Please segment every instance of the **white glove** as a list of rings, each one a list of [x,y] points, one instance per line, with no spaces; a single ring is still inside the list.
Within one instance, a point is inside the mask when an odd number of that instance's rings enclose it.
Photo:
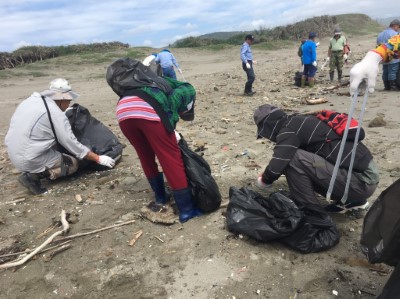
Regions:
[[[257,183],[258,187],[263,188],[268,188],[272,186],[272,184],[265,184],[262,180],[262,176],[259,176],[257,180]]]
[[[246,63],[246,67],[247,69],[251,69],[251,65],[248,63]]]
[[[348,55],[346,54],[344,54],[343,57],[344,60],[347,60],[348,59]]]
[[[151,55],[147,57],[143,60],[143,65],[148,66],[149,66],[151,62],[155,59],[155,56],[153,55]]]
[[[317,62],[315,61],[313,61],[312,64],[314,67],[317,67]]]
[[[182,73],[182,71],[179,67],[178,70],[181,75]]]
[[[326,62],[329,62],[330,61],[330,57],[326,57]]]
[[[317,42],[316,45],[317,48],[320,44],[320,42]]]
[[[105,155],[101,155],[100,157],[99,155],[99,159],[97,163],[101,165],[106,166],[110,168],[113,168],[115,164],[115,160],[110,157]]]
[[[175,130],[174,132],[176,137],[177,142],[178,144],[181,138],[180,134]]]
[[[366,80],[367,82],[368,90],[370,93],[374,92],[376,82],[376,78],[378,74],[379,70],[379,62],[383,59],[377,52],[369,51],[363,59],[358,63],[354,65],[350,71],[350,94],[353,95],[358,88],[364,89],[365,87],[361,83]]]

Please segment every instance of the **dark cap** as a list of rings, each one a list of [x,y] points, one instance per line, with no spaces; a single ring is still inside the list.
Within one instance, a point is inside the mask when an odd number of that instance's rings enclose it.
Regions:
[[[266,104],[259,106],[256,110],[253,116],[255,124],[257,125],[261,123],[265,118],[267,116],[272,112],[278,110],[278,108],[270,105],[269,104]]]
[[[390,27],[395,25],[400,26],[400,21],[397,19],[395,19],[391,21],[390,26]]]
[[[254,36],[252,34],[248,34],[247,36],[246,34],[245,40],[254,40]]]
[[[317,34],[314,32],[310,32],[309,35],[309,39],[311,39],[317,37]]]

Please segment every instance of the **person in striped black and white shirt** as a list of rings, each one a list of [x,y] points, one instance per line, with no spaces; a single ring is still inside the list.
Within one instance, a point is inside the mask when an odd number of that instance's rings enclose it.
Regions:
[[[353,140],[347,139],[338,174],[331,197],[336,203],[326,206],[324,210],[317,198],[315,192],[325,196],[330,182],[342,139],[328,124],[319,119],[314,115],[304,115],[298,114],[288,115],[279,108],[266,104],[259,107],[254,114],[254,119],[257,126],[257,138],[266,138],[276,143],[273,152],[273,156],[262,175],[258,177],[258,186],[268,187],[283,174],[285,174],[292,197],[312,209],[324,212],[343,212],[354,209],[365,209],[368,205],[367,200],[376,189],[379,179],[376,165],[370,152],[364,144],[360,141],[357,147],[349,191],[348,199],[344,205],[339,204],[345,188],[353,145]],[[362,130],[360,140],[366,135]]]

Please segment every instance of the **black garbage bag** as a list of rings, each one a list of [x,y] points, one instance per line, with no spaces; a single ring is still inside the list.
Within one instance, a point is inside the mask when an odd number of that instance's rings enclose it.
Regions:
[[[211,174],[211,168],[204,158],[191,150],[188,146],[182,135],[178,145],[181,151],[188,183],[192,189],[194,199],[198,208],[200,208],[203,212],[208,213],[217,210],[221,203],[221,197],[218,186]]]
[[[400,260],[400,178],[380,194],[368,211],[364,219],[362,234],[360,243],[362,252],[365,254],[370,263],[385,263],[391,266],[395,266],[399,264]]]
[[[383,288],[382,292],[381,293],[376,299],[390,299],[399,298],[400,296],[400,264],[398,264],[395,268],[390,277]]]
[[[230,187],[229,194],[229,201],[226,218],[229,231],[238,234],[243,234],[253,238],[261,242],[267,242],[285,237],[293,233],[301,223],[303,218],[303,212],[300,211],[293,201],[280,192],[272,193],[269,200],[256,192],[246,188],[237,189],[236,187]]]
[[[312,209],[302,208],[305,216],[302,223],[296,231],[295,231],[289,236],[280,240],[284,244],[295,250],[305,253],[313,253],[327,250],[337,245],[340,239],[340,236],[335,224],[327,213],[320,210],[317,211]]]
[[[78,141],[89,148],[92,151],[99,155],[106,155],[119,162],[122,156],[123,146],[111,130],[91,115],[88,109],[78,104],[75,104],[68,109],[65,113],[71,125],[72,130]],[[105,170],[109,168],[87,160],[83,159],[79,161],[79,169]]]

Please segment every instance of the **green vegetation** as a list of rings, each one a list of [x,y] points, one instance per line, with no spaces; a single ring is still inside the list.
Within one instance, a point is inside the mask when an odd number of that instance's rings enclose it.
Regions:
[[[335,28],[340,27],[342,31],[349,35],[361,35],[378,33],[382,29],[381,25],[367,16],[362,14],[346,14],[335,16],[324,16],[314,17],[309,19],[285,26],[280,26],[270,29],[261,27],[252,32],[256,38],[254,46],[264,49],[271,50],[277,49],[291,45],[293,41],[297,42],[300,39],[307,38],[309,32],[313,31],[317,33],[320,38],[332,35]],[[222,49],[228,45],[240,45],[244,40],[244,36],[250,32],[238,32],[234,35],[228,32],[221,32],[213,34],[208,34],[197,37],[189,37],[175,42],[172,46],[179,48],[185,47],[194,48],[192,47],[209,48]]]
[[[104,56],[100,61],[97,55],[95,58],[89,54],[94,53],[103,52],[105,53],[111,50],[130,48],[128,44],[124,44],[120,42],[111,42],[109,43],[103,43],[83,44],[63,46],[48,47],[40,46],[30,46],[22,47],[10,53],[4,52],[0,52],[0,70],[17,67],[18,65],[31,63],[61,56],[66,56],[79,54],[86,55],[87,60],[95,59],[95,61],[90,61],[90,63],[100,63],[109,57]],[[86,57],[82,57],[83,61]]]
[[[145,56],[155,50],[148,47],[136,47],[132,48],[127,44],[119,42],[110,42],[102,43],[82,44],[50,47],[38,46],[28,46],[18,49],[11,53],[0,52],[0,70],[12,69],[22,65],[30,65],[25,70],[31,70],[30,75],[34,77],[45,76],[44,72],[50,63],[45,60],[59,58],[51,63],[51,67],[56,70],[67,65],[72,61],[76,64],[107,64],[120,57],[128,57],[135,59]],[[335,28],[339,26],[346,35],[355,35],[376,34],[384,27],[364,14],[346,14],[336,16],[323,16],[315,17],[299,22],[285,26],[280,26],[270,29],[261,27],[252,32],[256,38],[253,46],[260,49],[273,50],[293,46],[299,39],[306,38],[310,31],[315,31],[320,38],[332,35]],[[243,43],[244,37],[249,32],[216,32],[197,37],[190,37],[176,41],[171,47],[182,48],[196,48],[214,51],[221,51],[233,45],[237,46]],[[0,78],[5,78],[11,76],[18,76],[18,73],[12,73],[0,71]]]

